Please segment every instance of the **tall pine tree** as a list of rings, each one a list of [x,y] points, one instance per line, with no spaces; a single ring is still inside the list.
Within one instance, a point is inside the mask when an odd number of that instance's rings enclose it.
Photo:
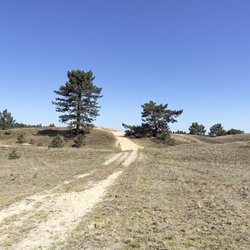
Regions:
[[[60,86],[59,90],[53,92],[60,96],[56,98],[56,102],[51,102],[56,105],[56,111],[64,114],[59,116],[61,122],[67,124],[71,126],[75,126],[78,135],[80,131],[80,127],[92,126],[95,119],[99,114],[98,114],[100,106],[98,106],[98,99],[102,97],[101,92],[102,88],[95,86],[93,82],[95,78],[91,71],[86,72],[79,70],[72,70],[67,73],[68,80],[64,85]]]

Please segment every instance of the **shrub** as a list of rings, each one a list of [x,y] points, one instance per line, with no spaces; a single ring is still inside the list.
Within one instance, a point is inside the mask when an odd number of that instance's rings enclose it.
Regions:
[[[167,144],[171,146],[175,145],[175,140],[172,138],[171,137],[169,132],[161,131],[163,132],[158,132],[156,136],[156,138],[158,141],[159,142]]]
[[[20,158],[20,154],[18,154],[16,149],[14,149],[9,153],[8,158],[9,160],[18,159]]]
[[[159,132],[156,134],[156,138],[159,140],[165,140],[167,137],[168,133],[164,132]]]
[[[186,132],[181,130],[177,130],[177,131],[173,133],[177,134],[186,134]]]
[[[73,148],[74,147],[79,148],[86,144],[85,139],[84,141],[85,137],[83,134],[79,134],[79,135],[75,137],[74,142]]]
[[[128,125],[123,123],[122,126],[126,129],[125,132],[125,136],[130,137],[128,136],[132,137],[139,138],[151,136],[150,130],[149,126],[144,124],[135,126]]]
[[[49,124],[49,127],[55,127],[55,124],[51,123],[53,124]]]
[[[22,143],[26,143],[26,139],[23,133],[22,133],[18,135],[17,139],[17,143],[24,144]]]
[[[228,136],[229,135],[242,134],[244,134],[244,131],[237,129],[233,129],[233,128],[227,131]]]
[[[63,147],[65,142],[63,137],[59,135],[58,135],[54,137],[52,141],[49,145],[49,147],[54,148],[61,148]]]
[[[40,142],[36,145],[40,147],[43,146],[42,142]]]
[[[83,129],[83,133],[90,133],[93,128],[93,126],[91,125],[87,126],[84,126]]]
[[[6,135],[11,135],[11,131],[9,130],[4,133]]]

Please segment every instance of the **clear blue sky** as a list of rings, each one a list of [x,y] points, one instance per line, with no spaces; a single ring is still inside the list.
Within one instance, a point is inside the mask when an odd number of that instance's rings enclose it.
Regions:
[[[185,109],[178,123],[171,126],[172,130],[187,130],[193,120],[203,124],[208,128],[215,123],[221,122],[226,129],[237,128],[250,132],[250,0],[104,0],[9,0],[0,3],[0,110],[7,108],[19,122],[34,124],[42,123],[44,125],[51,123],[59,125],[58,114],[51,102],[55,98],[54,91],[67,81],[66,72],[73,69],[92,70],[96,77],[95,84],[102,87],[104,96],[100,102],[101,106],[100,115],[94,124],[105,127],[121,128],[121,123],[140,124],[141,104],[151,100],[161,103],[168,103],[170,109]]]

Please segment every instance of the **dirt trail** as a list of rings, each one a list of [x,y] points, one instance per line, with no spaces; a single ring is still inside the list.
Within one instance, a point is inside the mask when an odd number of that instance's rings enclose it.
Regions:
[[[52,189],[29,197],[1,211],[0,212],[0,226],[1,230],[0,237],[0,249],[47,249],[54,246],[58,249],[64,242],[69,234],[79,223],[84,215],[90,211],[105,195],[106,191],[122,173],[121,169],[120,171],[114,172],[105,179],[97,182],[93,184],[92,182],[86,184],[87,189],[79,192],[72,192],[58,193],[58,186]],[[127,167],[137,159],[139,146],[123,136],[124,132],[113,132],[117,139],[116,145],[120,147],[122,152],[113,155],[102,164],[107,165],[113,163]],[[89,173],[76,176],[71,180],[65,181],[59,186],[62,187],[80,179],[93,175],[98,170],[94,170]],[[21,233],[23,229],[26,233]]]
[[[126,167],[130,165],[133,161],[135,161],[138,155],[138,151],[139,149],[143,149],[143,147],[141,147],[124,136],[124,132],[120,131],[114,131],[111,133],[113,133],[117,140],[116,142],[116,146],[120,148],[123,152],[115,154],[104,163],[104,165],[108,165],[116,161],[119,164],[121,164]]]

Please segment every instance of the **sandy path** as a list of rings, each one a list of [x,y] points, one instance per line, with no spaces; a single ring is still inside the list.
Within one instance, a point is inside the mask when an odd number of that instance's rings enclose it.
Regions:
[[[15,249],[45,249],[49,247],[53,244],[59,247],[60,243],[63,243],[66,237],[68,232],[72,231],[78,224],[81,220],[81,218],[93,208],[96,203],[100,202],[104,195],[106,190],[121,173],[121,171],[112,174],[106,179],[94,184],[92,188],[87,189],[86,191],[80,192],[75,192],[65,193],[47,204],[47,209],[50,209],[50,214],[46,221],[43,222],[36,225],[35,229],[31,231],[25,238],[12,247]]]
[[[107,190],[122,173],[122,171],[114,172],[105,179],[94,183],[87,183],[87,189],[79,192],[72,192],[58,193],[57,188],[67,185],[73,182],[77,179],[81,179],[93,174],[95,170],[88,173],[76,176],[71,180],[66,181],[53,189],[36,194],[8,207],[0,212],[0,228],[2,232],[0,235],[0,249],[47,249],[55,245],[57,250],[67,238],[72,231],[79,223],[84,215],[90,211],[104,197]],[[124,132],[113,132],[117,139],[116,145],[120,147],[122,152],[113,155],[102,165],[117,164],[127,167],[137,159],[139,146],[123,136]],[[30,223],[32,222],[31,229],[25,237],[15,238],[11,243],[11,247],[4,248],[6,239],[13,237],[12,232],[20,232],[24,226]],[[44,213],[48,216],[38,219],[36,215]],[[11,231],[9,228],[9,223],[11,223]]]
[[[137,144],[133,142],[129,139],[125,137],[124,136],[124,132],[120,131],[115,131],[113,132],[112,132],[115,136],[117,140],[116,145],[120,147],[122,151],[138,151],[136,150],[141,149],[144,148],[137,145]]]

